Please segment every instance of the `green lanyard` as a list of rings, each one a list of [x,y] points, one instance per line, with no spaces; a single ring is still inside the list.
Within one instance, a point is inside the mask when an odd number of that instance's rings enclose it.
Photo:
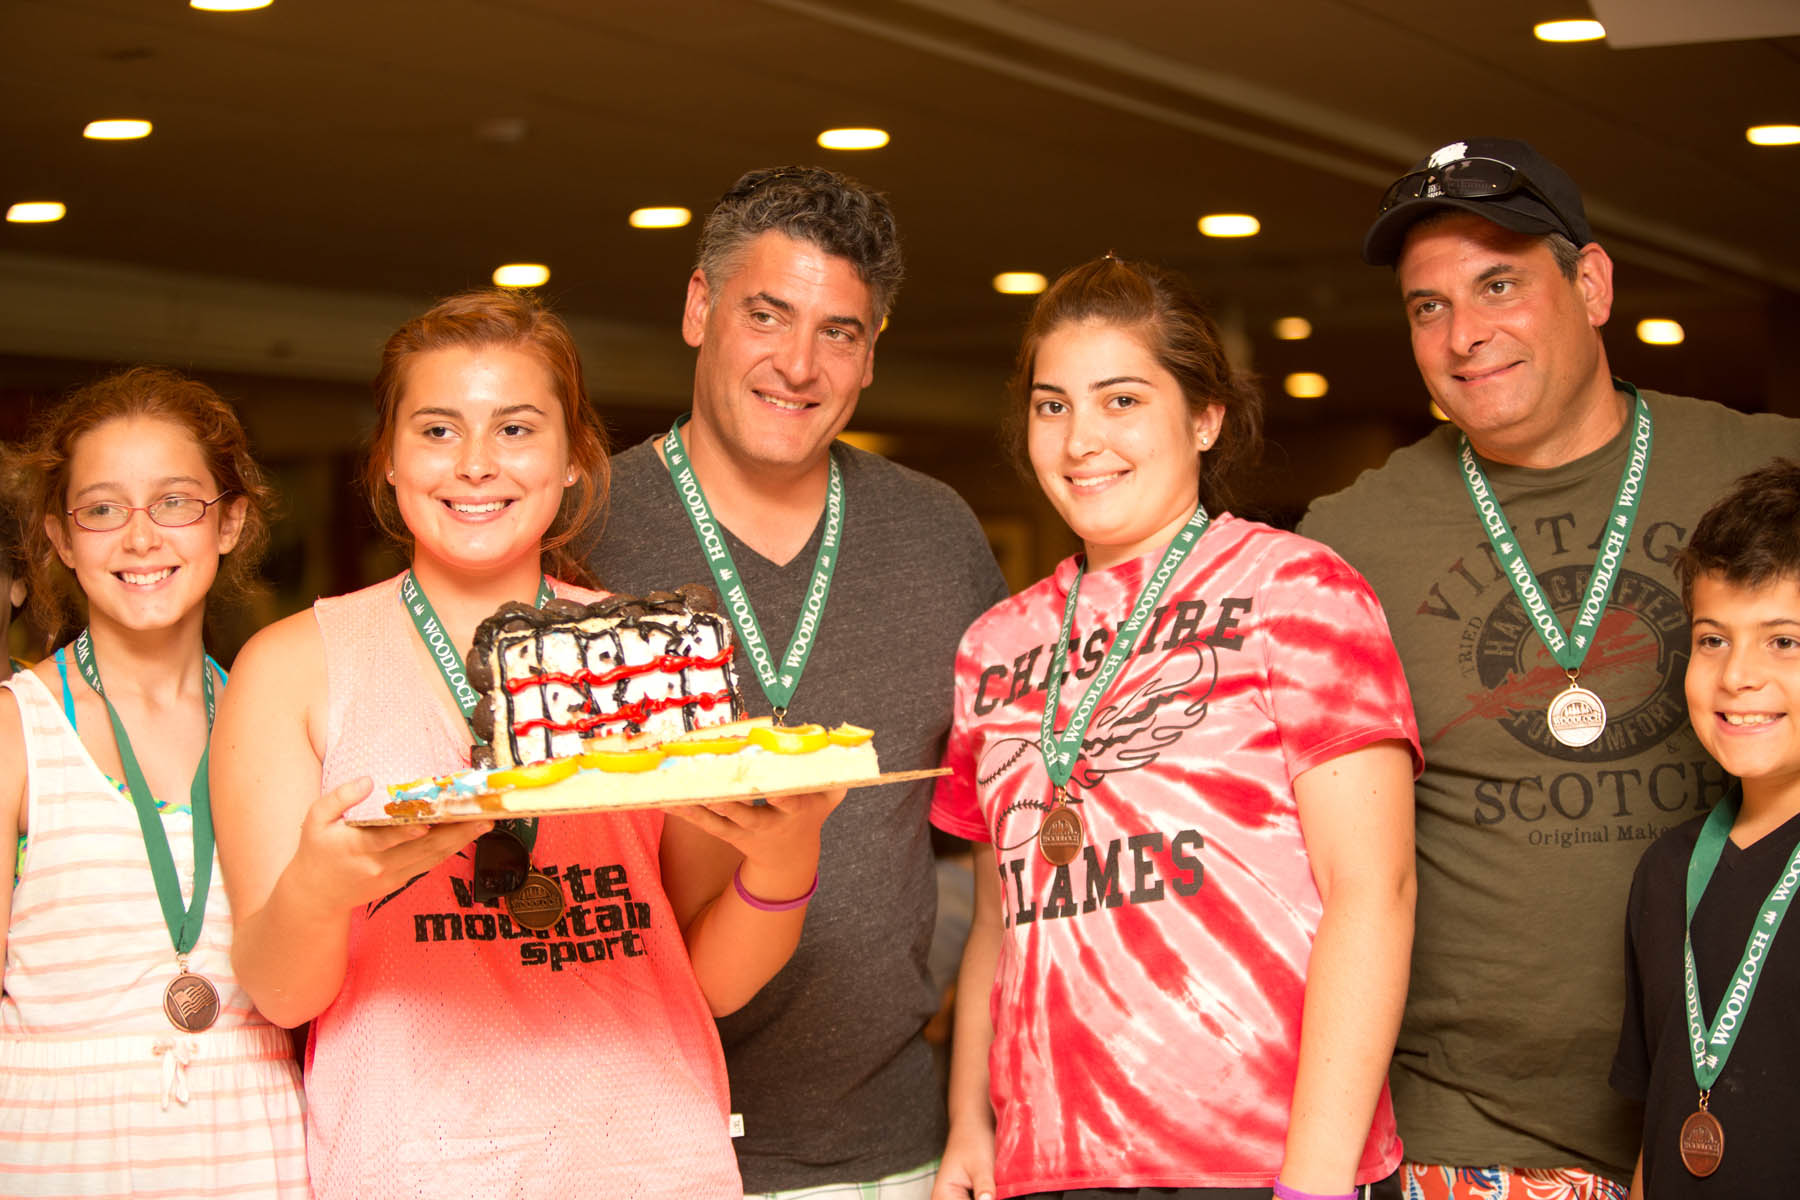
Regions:
[[[1694,1076],[1704,1098],[1722,1073],[1747,1013],[1764,964],[1796,888],[1800,886],[1800,845],[1796,846],[1783,873],[1769,893],[1748,937],[1745,950],[1709,1030],[1703,1019],[1691,938],[1692,919],[1720,858],[1741,805],[1741,794],[1735,789],[1716,805],[1703,825],[1689,861],[1686,884],[1686,931],[1684,937],[1685,1003]]]
[[[1649,408],[1633,385],[1626,384],[1635,401],[1631,452],[1622,475],[1583,602],[1567,635],[1563,632],[1551,605],[1508,523],[1465,434],[1459,441],[1459,460],[1464,481],[1485,530],[1516,595],[1546,648],[1565,671],[1577,672],[1590,648],[1594,632],[1603,615],[1637,515],[1637,499],[1643,485],[1652,443],[1652,420]]]
[[[465,663],[459,651],[452,642],[425,594],[409,569],[401,578],[400,599],[419,636],[467,722],[481,699],[467,681]],[[536,818],[500,821],[518,838],[528,852],[533,848],[537,831]],[[534,606],[541,608],[555,596],[546,578],[541,576]],[[484,741],[470,729],[477,743]]]
[[[1040,735],[1040,750],[1059,801],[1066,797],[1066,787],[1079,757],[1082,741],[1095,710],[1128,658],[1169,582],[1206,530],[1211,520],[1203,505],[1198,505],[1192,516],[1171,541],[1154,571],[1147,577],[1128,616],[1120,627],[1092,680],[1061,734],[1054,727],[1060,699],[1061,671],[1049,670]],[[1057,647],[1068,646],[1084,567],[1076,573],[1067,598]]]
[[[194,860],[192,899],[184,909],[168,837],[122,720],[104,692],[88,629],[84,629],[73,644],[74,655],[84,680],[106,705],[131,798],[141,829],[163,917],[178,957],[187,955],[197,943],[202,928],[212,874],[214,839],[208,773],[210,746],[202,754],[190,787]],[[203,658],[202,676],[209,742],[216,709],[210,663]]]
[[[841,475],[837,462],[830,457],[824,531],[802,609],[784,656],[777,667],[731,554],[686,453],[679,429],[688,418],[685,414],[677,419],[662,444],[667,466],[698,539],[707,564],[777,721],[783,721],[806,665],[827,600],[841,540],[844,503]]]

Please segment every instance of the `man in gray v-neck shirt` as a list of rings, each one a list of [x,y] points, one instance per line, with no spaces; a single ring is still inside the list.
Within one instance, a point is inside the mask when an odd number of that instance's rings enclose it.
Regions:
[[[683,336],[697,351],[692,417],[681,428],[684,445],[773,655],[782,658],[815,575],[832,461],[843,487],[843,531],[822,618],[789,707],[788,721],[872,727],[884,772],[937,766],[950,719],[953,661],[960,634],[1007,590],[975,517],[948,486],[835,441],[873,375],[873,348],[901,277],[900,253],[887,201],[843,176],[813,168],[749,172],[725,195],[706,223],[683,314]],[[930,783],[853,791],[825,825],[818,885],[793,959],[751,1002],[718,1022],[743,1135],[736,1142],[746,1192],[753,1196],[806,1188],[810,1198],[882,1180],[884,1196],[927,1197],[945,1133],[943,1106],[921,1029],[939,1004],[926,967],[937,897],[927,823]],[[629,448],[613,460],[611,518],[590,562],[605,588],[635,594],[695,581],[717,587],[656,441]],[[772,711],[739,638],[735,657],[750,715]]]

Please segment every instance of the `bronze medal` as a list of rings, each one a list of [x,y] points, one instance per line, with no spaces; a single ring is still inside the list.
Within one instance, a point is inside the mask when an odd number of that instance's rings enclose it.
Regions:
[[[1554,697],[1547,707],[1546,716],[1550,733],[1559,743],[1572,748],[1587,746],[1601,736],[1606,726],[1607,716],[1604,704],[1595,693],[1571,681],[1569,687]]]
[[[220,1008],[220,998],[217,989],[206,977],[188,971],[184,968],[165,988],[163,1004],[165,1015],[174,1027],[186,1033],[198,1033],[210,1028],[216,1021]]]
[[[1687,1170],[1697,1177],[1707,1177],[1714,1173],[1722,1162],[1723,1152],[1723,1135],[1721,1123],[1708,1110],[1700,1109],[1685,1119],[1680,1132],[1679,1146],[1680,1158]]]
[[[522,927],[541,933],[551,930],[565,913],[566,903],[559,881],[543,873],[532,871],[527,876],[524,884],[504,897],[507,909],[513,920]]]
[[[1050,810],[1044,818],[1037,835],[1038,848],[1043,857],[1054,866],[1066,866],[1080,855],[1085,840],[1082,820],[1077,812],[1067,805],[1058,805]]]

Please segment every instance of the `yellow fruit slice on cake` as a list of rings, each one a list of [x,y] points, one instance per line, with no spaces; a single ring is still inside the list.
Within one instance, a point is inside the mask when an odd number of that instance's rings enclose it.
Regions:
[[[576,758],[551,759],[494,772],[487,780],[491,787],[519,788],[544,787],[572,776],[579,768],[580,764]]]
[[[831,744],[841,746],[853,746],[865,744],[873,738],[873,730],[845,723],[837,726],[828,731],[828,737]]]
[[[653,770],[667,757],[660,746],[644,746],[590,749],[578,759],[581,766],[616,773],[637,773]]]
[[[749,733],[750,740],[766,750],[781,754],[799,754],[815,752],[826,747],[831,739],[822,726],[815,724],[792,726],[761,726],[752,728]]]

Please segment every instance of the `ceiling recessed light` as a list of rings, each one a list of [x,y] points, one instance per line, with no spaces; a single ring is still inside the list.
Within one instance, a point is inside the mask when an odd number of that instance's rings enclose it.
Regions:
[[[82,133],[85,138],[96,140],[132,140],[146,137],[152,132],[152,123],[146,120],[136,119],[108,119],[88,122]]]
[[[273,0],[189,0],[190,7],[198,10],[214,12],[232,12],[249,11],[268,7]]]
[[[1679,345],[1684,341],[1685,333],[1681,325],[1675,320],[1663,318],[1646,318],[1637,323],[1636,332],[1641,342],[1651,345]]]
[[[46,223],[61,220],[66,214],[66,206],[59,202],[47,201],[21,202],[12,204],[7,211],[6,220],[13,223]]]
[[[501,266],[495,269],[492,278],[494,285],[509,288],[527,288],[539,286],[547,282],[550,275],[548,267],[542,264],[530,263],[515,263]]]
[[[1533,28],[1533,34],[1540,41],[1556,43],[1582,42],[1603,39],[1606,31],[1600,22],[1588,19],[1571,19],[1537,23]]]
[[[1289,396],[1301,399],[1316,399],[1326,395],[1329,387],[1327,379],[1321,374],[1313,372],[1295,372],[1287,375],[1284,380],[1284,389]]]
[[[1044,291],[1047,286],[1047,280],[1044,275],[1034,272],[1003,272],[993,277],[992,284],[995,291],[1009,295],[1035,295]]]
[[[1207,237],[1224,238],[1255,236],[1260,230],[1260,222],[1253,215],[1237,213],[1219,213],[1202,216],[1198,223],[1199,231]]]
[[[691,220],[692,215],[689,209],[677,206],[639,208],[631,212],[628,219],[631,227],[643,229],[656,229],[679,228],[687,225]]]
[[[1297,316],[1281,317],[1273,323],[1272,332],[1277,339],[1291,341],[1310,339],[1313,329],[1310,320]]]
[[[1792,124],[1770,124],[1749,127],[1746,131],[1746,139],[1752,144],[1762,146],[1776,146],[1800,144],[1800,125]]]
[[[885,147],[890,141],[887,131],[875,128],[839,128],[825,130],[818,135],[817,142],[822,148],[837,150],[870,150]]]

